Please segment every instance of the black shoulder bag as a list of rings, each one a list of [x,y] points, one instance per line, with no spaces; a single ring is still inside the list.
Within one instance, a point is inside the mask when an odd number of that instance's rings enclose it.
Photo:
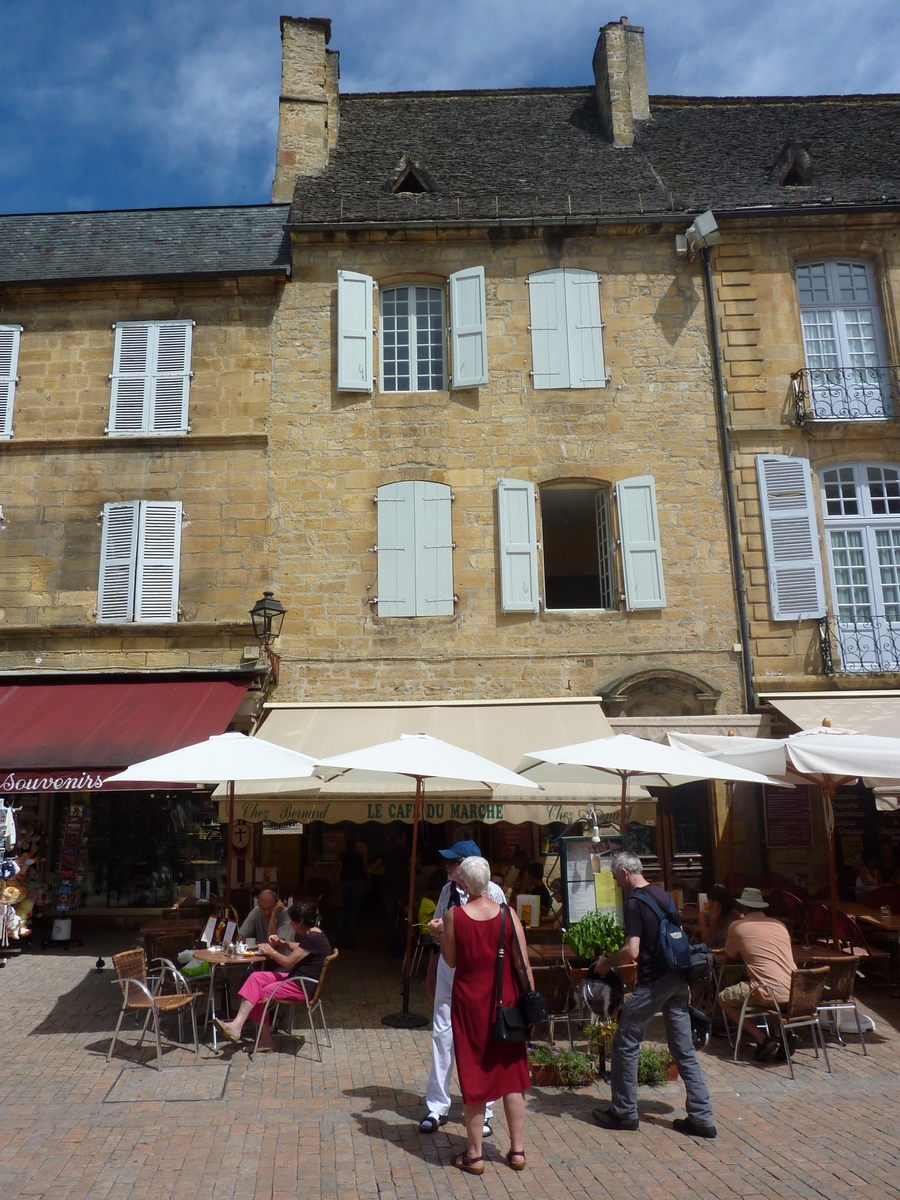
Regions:
[[[501,906],[500,936],[497,956],[494,1040],[500,1042],[523,1042],[528,1039],[530,1026],[548,1017],[549,1013],[545,999],[539,992],[527,990],[527,974],[518,938],[514,929],[514,937],[521,970],[521,991],[515,1006],[504,1006],[502,1002],[505,949],[505,918],[506,906]]]

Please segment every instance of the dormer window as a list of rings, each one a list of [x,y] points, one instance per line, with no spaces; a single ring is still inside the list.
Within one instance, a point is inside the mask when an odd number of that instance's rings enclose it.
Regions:
[[[404,154],[390,182],[390,191],[395,194],[406,193],[425,193],[434,191],[434,184],[428,172],[416,161]]]
[[[786,187],[806,187],[812,185],[812,160],[806,144],[796,139],[790,139],[784,146],[772,170],[771,177],[778,185]]]

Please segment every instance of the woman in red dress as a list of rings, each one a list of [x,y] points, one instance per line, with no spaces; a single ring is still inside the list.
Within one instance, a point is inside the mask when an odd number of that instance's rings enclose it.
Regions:
[[[485,1103],[502,1096],[511,1140],[507,1161],[514,1170],[523,1171],[526,1162],[522,1143],[525,1109],[524,1092],[529,1086],[526,1043],[496,1042],[493,1037],[496,1000],[496,969],[501,923],[499,906],[485,895],[490,877],[490,866],[484,858],[470,857],[462,862],[459,875],[471,898],[464,907],[451,908],[445,918],[441,951],[448,966],[456,968],[451,1003],[451,1019],[457,1068],[462,1092],[468,1143],[466,1153],[455,1156],[451,1165],[479,1176],[484,1170],[482,1143]],[[518,938],[528,977],[528,987],[533,988],[524,934],[516,913],[505,907],[504,944],[503,1006],[513,1006],[522,988],[514,939]]]

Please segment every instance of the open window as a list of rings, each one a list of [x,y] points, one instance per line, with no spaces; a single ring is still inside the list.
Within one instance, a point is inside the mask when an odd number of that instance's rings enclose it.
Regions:
[[[607,487],[580,481],[550,484],[540,488],[545,607],[549,610],[608,609],[616,608],[610,513],[610,493]]]

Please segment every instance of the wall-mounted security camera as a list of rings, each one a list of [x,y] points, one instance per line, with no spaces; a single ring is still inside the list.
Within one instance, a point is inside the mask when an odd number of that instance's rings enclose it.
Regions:
[[[721,244],[722,238],[712,211],[709,210],[698,216],[683,234],[676,234],[676,253],[680,255],[689,255],[692,259],[698,251],[711,246]]]

